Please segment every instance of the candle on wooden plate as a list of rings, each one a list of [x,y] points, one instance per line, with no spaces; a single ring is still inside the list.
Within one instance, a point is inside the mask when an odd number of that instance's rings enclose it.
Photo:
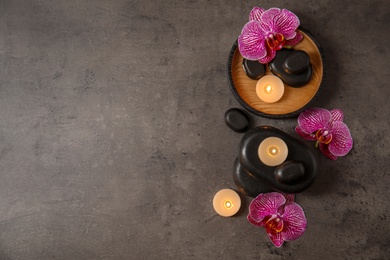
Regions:
[[[288,153],[288,148],[286,144],[281,138],[275,137],[268,137],[263,140],[260,144],[258,150],[258,154],[261,161],[262,162],[266,165],[271,166],[275,166],[279,165],[285,161],[287,157]]]
[[[281,99],[284,93],[284,84],[282,80],[278,77],[273,75],[266,75],[259,79],[256,85],[256,93],[261,100],[267,103],[272,103],[276,102]]]
[[[239,196],[234,190],[228,189],[222,189],[216,193],[213,199],[213,206],[215,211],[220,215],[225,217],[229,217],[232,216],[237,213],[241,206],[241,200]]]

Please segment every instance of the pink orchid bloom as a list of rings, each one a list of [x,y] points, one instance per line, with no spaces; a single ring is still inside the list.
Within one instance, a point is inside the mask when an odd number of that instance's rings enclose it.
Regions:
[[[279,50],[285,46],[292,46],[298,43],[303,37],[297,30],[300,24],[298,17],[293,13],[286,9],[272,8],[266,10],[255,6],[251,11],[249,17],[249,21],[243,28],[241,34],[238,38],[238,47],[241,54],[245,59],[252,60],[257,60],[261,63],[265,64],[271,61],[275,57],[277,49]]]
[[[343,112],[338,109],[328,110],[320,108],[312,108],[306,110],[299,115],[298,120],[298,125],[295,130],[301,136],[306,140],[317,141],[316,145],[324,155],[330,159],[335,160],[340,156],[346,155],[352,148],[353,144],[353,140],[348,127],[343,121]]]
[[[298,204],[294,202],[294,195],[290,194],[283,194],[276,192],[270,192],[272,193],[259,194],[250,204],[247,218],[249,222],[257,226],[265,227],[267,233],[273,244],[277,247],[281,247],[284,241],[291,241],[297,239],[302,236],[306,229],[307,221],[303,209]]]

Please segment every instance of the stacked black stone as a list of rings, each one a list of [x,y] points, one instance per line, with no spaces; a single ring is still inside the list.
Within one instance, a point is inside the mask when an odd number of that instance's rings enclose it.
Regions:
[[[255,198],[258,194],[273,191],[277,191],[291,194],[300,192],[306,189],[312,184],[316,177],[317,171],[317,161],[315,155],[309,150],[305,144],[276,128],[269,126],[261,126],[250,130],[244,135],[240,143],[239,150],[239,154],[234,164],[233,179],[238,188],[242,193]],[[285,141],[288,147],[288,155],[286,161],[278,166],[271,167],[262,163],[258,155],[258,148],[261,142],[266,138],[272,136],[280,138]]]
[[[274,172],[276,180],[281,183],[293,183],[303,177],[305,173],[305,169],[302,163],[301,162],[289,161],[285,161],[285,162],[276,167]]]
[[[301,50],[287,49],[282,49],[277,52],[275,57],[268,65],[272,73],[276,75],[280,78],[288,85],[292,87],[301,87],[305,85],[310,81],[312,74],[312,67],[310,63],[310,59],[309,55],[305,52]]]

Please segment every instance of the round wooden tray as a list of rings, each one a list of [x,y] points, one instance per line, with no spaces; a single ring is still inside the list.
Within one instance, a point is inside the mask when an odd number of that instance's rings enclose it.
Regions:
[[[291,87],[285,84],[285,91],[283,97],[275,103],[266,103],[259,99],[256,93],[256,86],[257,80],[250,79],[246,74],[242,66],[243,58],[240,53],[237,46],[237,41],[233,44],[228,61],[228,74],[230,86],[233,94],[240,104],[249,111],[257,115],[272,118],[284,118],[297,116],[303,110],[311,105],[320,92],[324,82],[324,65],[325,61],[322,48],[313,36],[305,29],[299,28],[303,36],[303,40],[292,48],[305,51],[309,56],[313,71],[311,81],[304,86],[297,88]],[[266,74],[272,74],[267,66]]]

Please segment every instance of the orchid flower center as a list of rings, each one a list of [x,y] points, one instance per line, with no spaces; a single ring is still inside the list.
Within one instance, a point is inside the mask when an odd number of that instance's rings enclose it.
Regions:
[[[278,33],[271,33],[266,37],[266,41],[269,48],[276,51],[282,49],[285,44],[285,38],[282,34]]]
[[[326,129],[321,129],[317,131],[315,135],[318,143],[329,144],[332,140],[332,134]]]
[[[271,215],[273,216],[269,216],[265,223],[266,225],[266,229],[270,232],[274,233],[278,233],[282,231],[284,227],[284,225],[283,220],[276,215]]]

